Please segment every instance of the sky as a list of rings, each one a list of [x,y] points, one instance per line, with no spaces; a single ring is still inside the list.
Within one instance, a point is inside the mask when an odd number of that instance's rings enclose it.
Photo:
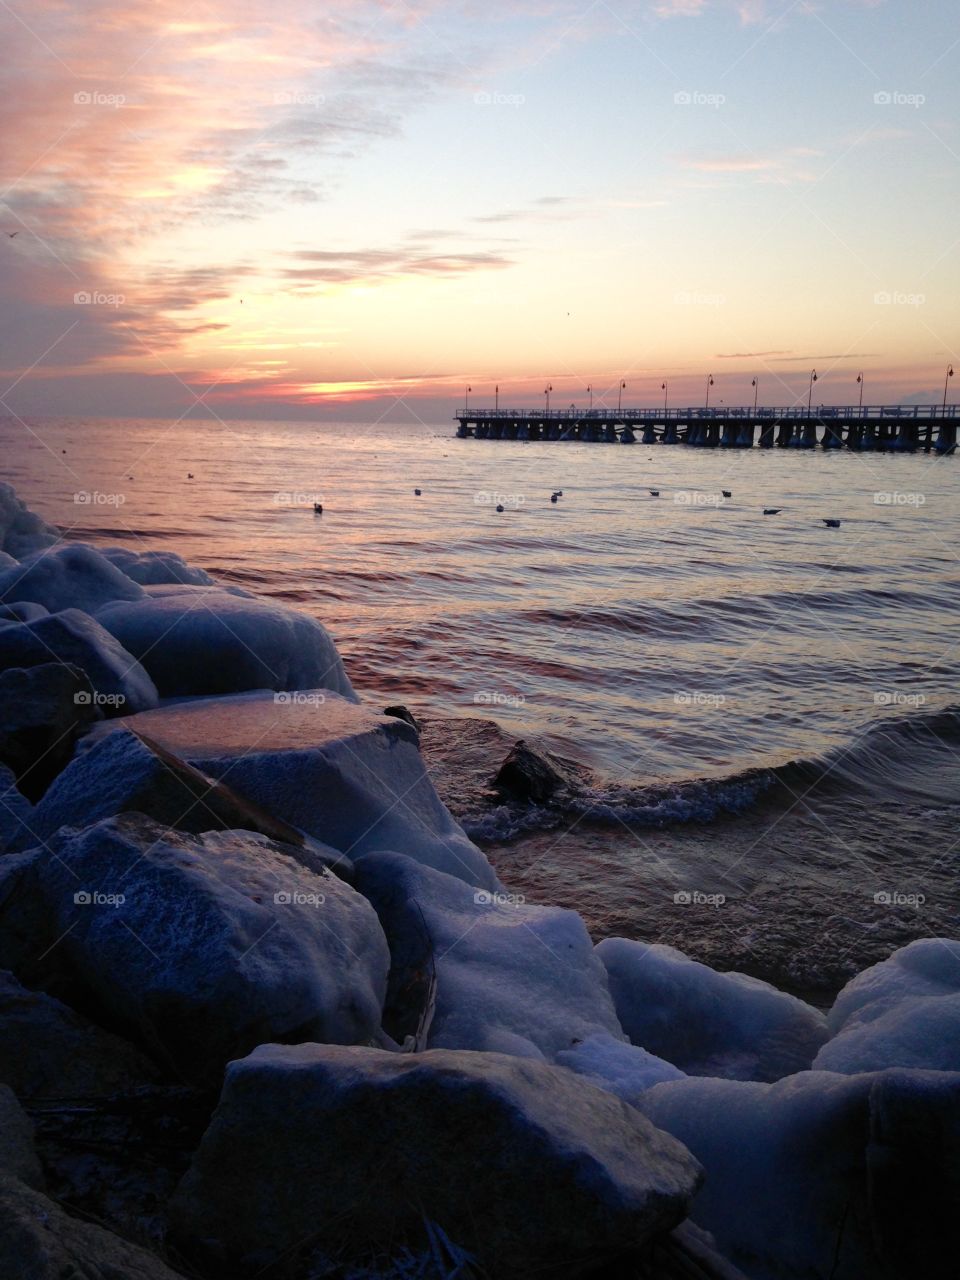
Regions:
[[[0,414],[447,422],[468,396],[474,406],[541,404],[548,385],[553,405],[609,404],[656,404],[699,405],[712,375],[711,403],[752,404],[756,377],[761,404],[805,401],[814,367],[820,403],[857,403],[862,372],[865,404],[941,402],[947,367],[960,357],[960,35],[953,0],[516,0],[317,3],[251,0],[0,0],[0,390]]]

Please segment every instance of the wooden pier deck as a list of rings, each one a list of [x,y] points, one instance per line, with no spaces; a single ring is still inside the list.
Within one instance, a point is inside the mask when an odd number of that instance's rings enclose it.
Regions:
[[[707,448],[846,448],[857,451],[954,453],[957,446],[960,405],[900,405],[888,406],[753,408],[710,407],[665,409],[642,408],[618,410],[522,410],[490,409],[466,410],[455,415],[459,437],[496,440],[533,440],[633,444],[679,444]]]

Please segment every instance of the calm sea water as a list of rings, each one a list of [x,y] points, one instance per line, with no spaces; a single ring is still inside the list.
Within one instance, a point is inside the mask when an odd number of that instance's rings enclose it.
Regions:
[[[505,743],[471,725],[435,727],[424,737],[445,794],[473,832],[486,840],[502,875],[534,896],[578,907],[594,929],[671,940],[717,963],[737,965],[804,989],[828,989],[855,967],[911,936],[958,930],[956,822],[960,807],[958,460],[795,451],[699,451],[681,447],[461,441],[446,427],[76,420],[0,423],[7,477],[41,514],[88,542],[173,549],[218,577],[312,612],[335,636],[357,690],[380,703],[402,701],[427,718],[493,717],[509,739],[525,736],[589,768],[589,778],[561,812],[490,808],[479,784]]]

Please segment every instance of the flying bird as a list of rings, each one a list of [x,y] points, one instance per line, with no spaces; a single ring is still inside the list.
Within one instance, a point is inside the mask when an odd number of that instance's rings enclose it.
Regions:
[[[10,238],[15,238],[19,233],[19,231],[15,231],[12,233],[7,233],[9,239]]]

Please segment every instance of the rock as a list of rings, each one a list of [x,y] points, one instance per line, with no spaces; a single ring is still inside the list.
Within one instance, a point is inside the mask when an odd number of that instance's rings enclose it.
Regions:
[[[459,879],[427,868],[400,854],[378,852],[355,862],[355,885],[375,906],[391,947],[392,962],[384,1026],[398,1042],[417,1035],[426,1008],[433,1007],[428,1044],[434,1048],[485,1050],[549,1059],[583,1039],[601,1032],[623,1041],[604,975],[582,919],[573,911],[525,903],[523,899],[505,892],[476,890]]]
[[[91,1097],[108,1095],[158,1080],[157,1068],[132,1045],[104,1030],[46,993],[26,989],[8,971],[0,971],[0,1081],[22,1099]]]
[[[2,860],[15,863],[0,885],[0,961],[28,985],[52,989],[101,1023],[123,1032],[188,1082],[216,1080],[225,1062],[268,1040],[362,1043],[378,1035],[389,961],[387,944],[370,904],[334,875],[310,873],[265,837],[245,832],[212,833],[199,838],[172,832],[137,814],[101,822],[80,833],[63,831],[50,849]]]
[[[43,1173],[35,1147],[33,1126],[11,1089],[0,1083],[0,1175],[16,1177],[30,1186],[43,1189],[44,1183]]]
[[[94,1224],[71,1218],[51,1200],[12,1177],[0,1176],[0,1273],[11,1280],[156,1280],[184,1280],[155,1256]]]
[[[529,748],[524,740],[519,740],[512,748],[499,770],[494,780],[494,786],[514,799],[539,803],[549,800],[556,792],[567,784],[567,779],[549,756]]]
[[[654,1085],[666,1081],[684,1078],[684,1073],[670,1063],[637,1046],[622,1041],[607,1033],[597,1033],[556,1054],[555,1063],[582,1076],[595,1086],[614,1094],[632,1105],[636,1104],[641,1094]]]
[[[97,620],[129,651],[141,660],[163,696],[230,694],[250,690],[330,689],[351,700],[355,697],[336,649],[326,630],[313,618],[264,601],[240,598],[227,591],[215,590],[146,597],[136,603],[111,605],[97,612]]]
[[[1,550],[0,551],[0,574],[9,569],[16,567],[19,562],[12,556]]]
[[[0,763],[0,854],[29,842],[33,816],[33,807],[17,788],[14,774],[5,766]]]
[[[881,1016],[902,1001],[934,996],[938,997],[960,993],[960,941],[942,938],[918,939],[894,952],[887,960],[872,966],[855,977],[840,991],[828,1016],[828,1025],[832,1035],[836,1035],[854,1017],[860,1022]]]
[[[477,1260],[484,1274],[497,1277],[574,1276],[595,1271],[608,1259],[637,1249],[681,1220],[699,1181],[699,1169],[687,1152],[619,1100],[544,1064],[499,1055],[445,1051],[397,1055],[374,1049],[269,1045],[230,1065],[215,1116],[170,1209],[177,1238],[207,1256],[281,1277],[303,1264],[306,1244],[345,1259],[422,1235],[424,1218]]]
[[[50,612],[41,605],[30,602],[17,600],[9,603],[0,603],[0,624],[7,622],[31,622],[47,615]]]
[[[878,1014],[879,1001],[866,1007],[846,1020],[841,1031],[821,1048],[813,1064],[814,1069],[852,1074],[898,1067],[960,1072],[960,993],[951,995],[904,998]]]
[[[92,547],[79,543],[59,545],[24,558],[17,567],[0,576],[0,600],[27,601],[39,604],[52,613],[73,607],[92,614],[104,605],[118,601],[133,601],[143,598],[143,590]]]
[[[13,487],[4,482],[0,482],[0,550],[18,560],[44,547],[50,546],[60,540],[59,531],[29,510],[17,496]]]
[[[668,946],[652,945],[617,938],[603,940],[596,951],[606,968],[618,1017],[631,1042],[674,1064],[689,1075],[770,1082],[808,1068],[827,1037],[826,1020],[818,1010],[762,981],[739,973],[720,973]]]
[[[230,788],[189,765],[159,745],[127,729],[128,720],[80,752],[58,778],[37,807],[31,826],[34,840],[46,839],[63,826],[83,827],[125,812],[141,813],[167,828],[197,834],[210,831],[239,829],[260,833],[284,844],[284,851],[318,874],[328,865],[348,877],[352,869],[349,858],[274,817]]]
[[[133,730],[212,777],[227,780],[233,789],[277,818],[353,858],[377,849],[397,850],[484,889],[499,889],[497,878],[482,852],[469,841],[440,801],[423,765],[414,731],[401,720],[381,716],[323,689],[272,694],[265,692],[196,701],[164,708],[124,722]],[[93,737],[118,730],[118,725],[102,725],[93,730]]]
[[[706,1183],[691,1212],[695,1222],[714,1234],[719,1249],[750,1276],[770,1280],[805,1277],[857,1280],[881,1276],[888,1280],[945,1280],[955,1274],[958,1239],[955,1208],[960,1199],[960,1074],[923,1071],[892,1071],[851,1076],[806,1071],[773,1084],[697,1078],[659,1084],[642,1095],[638,1105],[657,1124],[683,1141],[706,1169]]]
[[[384,708],[383,714],[403,720],[414,728],[420,734],[421,726],[409,709],[402,705],[392,705]]]
[[[67,609],[31,622],[0,627],[0,671],[18,667],[28,668],[48,664],[54,660],[80,667],[89,678],[95,692],[97,704],[105,715],[127,714],[155,707],[158,701],[157,689],[140,663],[91,617],[77,609]]]
[[[122,547],[110,547],[102,549],[102,555],[123,572],[126,576],[142,586],[165,584],[215,585],[214,579],[202,569],[189,565],[176,553],[155,551],[136,553]]]
[[[76,738],[100,714],[94,703],[94,690],[85,672],[67,663],[46,663],[25,669],[11,668],[0,673],[0,761],[14,771],[19,788],[30,801],[36,802],[71,758]]]

